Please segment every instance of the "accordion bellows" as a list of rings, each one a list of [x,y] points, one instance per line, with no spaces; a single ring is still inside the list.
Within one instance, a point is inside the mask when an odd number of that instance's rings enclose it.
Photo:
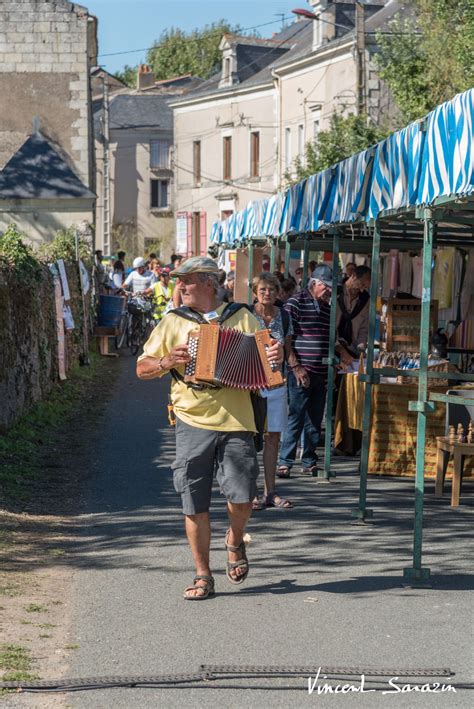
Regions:
[[[186,382],[205,383],[231,388],[247,390],[270,389],[283,385],[284,381],[278,364],[271,366],[266,353],[271,344],[271,338],[269,330],[261,330],[251,334],[244,333],[232,328],[220,327],[215,323],[201,325],[189,334],[188,349],[192,360],[186,365],[184,378]]]

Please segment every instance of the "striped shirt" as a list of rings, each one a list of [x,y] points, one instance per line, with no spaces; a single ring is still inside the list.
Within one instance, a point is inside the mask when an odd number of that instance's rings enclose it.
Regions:
[[[329,345],[330,308],[328,304],[313,299],[308,290],[306,289],[287,300],[284,307],[291,316],[294,330],[292,341],[292,348],[299,362],[307,371],[323,375],[327,375],[327,365],[323,364],[323,359],[328,357]]]

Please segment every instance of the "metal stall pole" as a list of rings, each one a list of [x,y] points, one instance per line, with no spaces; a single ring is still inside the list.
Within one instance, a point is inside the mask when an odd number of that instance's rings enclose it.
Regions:
[[[373,516],[373,511],[366,508],[368,464],[370,437],[370,427],[372,404],[372,386],[379,383],[380,379],[378,374],[374,374],[373,362],[374,358],[374,347],[376,323],[376,305],[378,290],[381,234],[380,223],[376,221],[374,227],[372,248],[370,298],[369,303],[369,327],[367,353],[366,373],[359,376],[365,383],[363,420],[361,454],[359,472],[360,473],[359,504],[358,509],[353,511],[353,516],[362,521]]]
[[[270,270],[273,274],[273,272],[276,268],[276,261],[277,245],[277,241],[274,239],[271,240],[270,261]]]
[[[308,280],[307,270],[308,270],[309,255],[310,247],[310,240],[306,237],[304,242],[303,261],[303,267],[302,288],[306,288]]]
[[[253,293],[252,286],[253,276],[254,254],[254,245],[252,241],[250,241],[248,247],[248,257],[249,255],[248,264],[248,291],[247,300],[249,305],[251,305],[253,301]]]
[[[417,412],[416,470],[415,485],[414,545],[413,550],[413,566],[404,569],[404,577],[413,581],[427,580],[430,576],[430,569],[422,566],[422,542],[424,491],[424,470],[427,414],[435,410],[436,404],[432,401],[428,401],[428,365],[429,343],[432,265],[433,244],[435,233],[435,223],[433,217],[433,212],[429,207],[423,210],[424,226],[422,291],[420,337],[420,362],[418,382],[418,401],[409,401],[409,410]]]
[[[285,245],[285,273],[284,271],[285,278],[288,278],[289,274],[289,264],[291,252],[291,245],[287,238]]]
[[[330,477],[335,477],[334,472],[332,475],[330,469],[331,465],[332,423],[332,415],[334,395],[334,377],[336,360],[335,357],[336,334],[337,293],[338,277],[339,255],[339,246],[340,234],[338,229],[334,229],[329,232],[333,234],[332,285],[332,293],[330,311],[330,325],[328,358],[322,361],[328,365],[327,392],[326,411],[324,471],[317,471],[317,477],[322,481],[329,481]]]

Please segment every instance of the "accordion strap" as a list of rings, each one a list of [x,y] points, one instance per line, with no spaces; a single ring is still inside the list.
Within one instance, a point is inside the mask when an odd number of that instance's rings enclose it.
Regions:
[[[199,324],[206,324],[208,321],[198,312],[187,306],[181,306],[173,310],[167,315],[176,315],[186,320],[195,322]],[[237,312],[243,308],[248,308],[247,304],[237,303],[228,303],[225,307],[219,317],[215,322],[220,326],[228,319]],[[185,382],[188,387],[196,390],[213,389],[219,389],[219,386],[210,384],[198,384],[189,382]],[[173,368],[170,373],[174,380],[178,382],[184,382],[184,378],[177,370]]]

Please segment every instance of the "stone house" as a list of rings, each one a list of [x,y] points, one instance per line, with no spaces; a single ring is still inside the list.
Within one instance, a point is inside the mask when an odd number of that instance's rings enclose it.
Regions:
[[[212,223],[242,209],[250,201],[267,197],[284,186],[287,173],[293,173],[296,159],[304,161],[305,145],[321,130],[327,128],[332,113],[336,110],[346,115],[361,110],[361,103],[371,120],[382,121],[394,110],[390,97],[374,71],[373,58],[376,51],[375,32],[386,24],[401,7],[395,0],[373,0],[364,4],[363,32],[356,33],[356,0],[308,0],[318,20],[300,19],[269,40],[225,35],[221,41],[222,69],[195,90],[171,103],[174,113],[177,252],[190,254],[206,253]]]
[[[75,225],[91,234],[90,227],[94,221],[95,166],[93,157],[91,96],[89,76],[91,67],[97,63],[97,21],[84,7],[65,0],[21,0],[2,0],[0,7],[0,163],[0,230],[14,220],[34,245],[53,238],[55,230]],[[43,178],[35,184],[46,164],[53,175],[63,174],[67,179],[60,189],[57,185],[46,191]],[[25,184],[19,185],[18,174],[21,167]]]
[[[136,89],[114,86],[108,77],[102,78],[108,82],[108,111],[104,111],[104,86],[96,85],[94,96],[94,120],[97,174],[96,243],[107,254],[122,249],[126,251],[128,261],[134,256],[148,254],[152,249],[161,259],[168,260],[174,249],[175,233],[174,209],[173,130],[173,115],[168,101],[196,86],[201,81],[188,75],[157,82],[148,66],[140,65]],[[107,195],[107,175],[106,156],[108,160],[108,200]]]

